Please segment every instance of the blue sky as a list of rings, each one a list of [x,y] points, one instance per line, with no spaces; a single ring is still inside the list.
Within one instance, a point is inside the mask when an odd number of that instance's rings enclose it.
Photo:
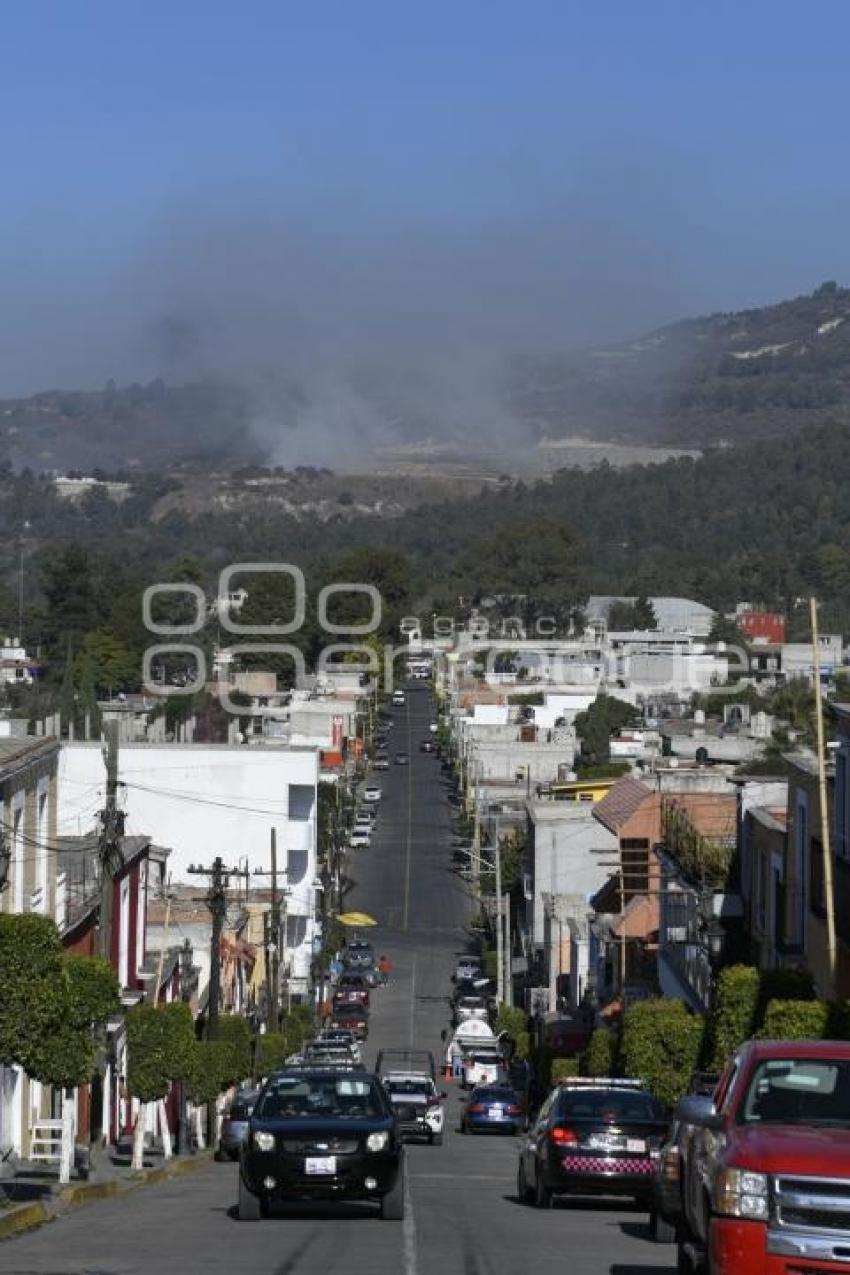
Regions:
[[[400,341],[426,343],[433,331],[474,348],[572,345],[618,337],[685,314],[738,307],[808,290],[827,277],[850,282],[850,188],[846,86],[850,7],[839,0],[810,3],[674,0],[522,0],[267,2],[47,0],[4,8],[2,19],[0,257],[0,393],[126,377],[204,371],[230,349],[234,360],[286,346],[308,361],[314,349],[371,354],[401,332]],[[206,323],[192,354],[168,352],[153,336],[161,319]]]

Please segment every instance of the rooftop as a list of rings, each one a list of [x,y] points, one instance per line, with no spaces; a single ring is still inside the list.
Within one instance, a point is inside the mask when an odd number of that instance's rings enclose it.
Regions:
[[[653,795],[651,789],[632,776],[626,776],[615,784],[605,796],[592,807],[595,818],[612,832],[616,833],[636,812],[646,799]]]

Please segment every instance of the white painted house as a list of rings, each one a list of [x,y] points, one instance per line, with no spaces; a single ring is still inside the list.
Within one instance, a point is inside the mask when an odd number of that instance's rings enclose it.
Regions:
[[[287,938],[291,956],[290,990],[305,991],[316,934],[317,822],[318,751],[313,749],[215,744],[138,744],[122,744],[119,755],[119,801],[126,814],[126,834],[142,833],[171,848],[169,871],[173,881],[201,884],[204,879],[188,874],[190,865],[209,867],[218,855],[228,867],[248,867],[254,885],[269,885],[271,831],[276,831],[279,884],[286,891]],[[59,835],[78,835],[94,826],[79,827],[89,812],[102,806],[105,786],[105,769],[100,743],[63,743],[59,765]]]

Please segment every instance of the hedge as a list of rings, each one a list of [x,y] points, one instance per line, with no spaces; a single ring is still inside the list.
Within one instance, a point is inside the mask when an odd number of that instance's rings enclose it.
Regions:
[[[688,1090],[692,1075],[697,1068],[704,1032],[704,1019],[689,1013],[682,1001],[661,998],[642,1001],[631,1006],[624,1015],[621,1056],[624,1075],[642,1078],[656,1098],[666,1106],[673,1106]]]
[[[717,978],[713,1012],[709,1021],[704,1060],[707,1067],[720,1072],[731,1054],[745,1041],[756,1035],[761,1035],[767,1009],[771,1001],[810,1003],[814,995],[813,983],[809,972],[798,970],[758,970],[755,966],[735,965],[721,970]]]
[[[246,1019],[237,1015],[229,1014],[220,1016],[216,1039],[226,1048],[223,1057],[225,1088],[239,1083],[251,1074],[252,1069],[251,1054],[251,1034],[249,1025]]]
[[[589,1077],[615,1076],[618,1071],[619,1037],[616,1029],[601,1027],[593,1031],[583,1058],[583,1070]]]
[[[288,1055],[292,1052],[288,1047],[286,1037],[281,1033],[266,1033],[255,1037],[254,1077],[258,1079],[283,1066]]]
[[[823,1002],[811,1000],[788,1000],[774,999],[767,1004],[762,1025],[758,1034],[761,1038],[775,1040],[808,1040],[828,1038],[832,1020],[831,1007]]]
[[[211,1040],[195,1041],[188,1063],[184,1079],[187,1096],[197,1106],[202,1106],[212,1102],[229,1086],[226,1077],[230,1060],[229,1045],[217,1039]]]
[[[560,1078],[579,1076],[579,1059],[574,1057],[572,1058],[559,1058],[552,1059],[550,1070],[550,1084],[556,1084]]]

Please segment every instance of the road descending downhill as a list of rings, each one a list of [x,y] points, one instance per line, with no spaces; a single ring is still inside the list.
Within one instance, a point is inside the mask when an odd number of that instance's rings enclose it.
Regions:
[[[0,1245],[0,1270],[6,1275],[314,1275],[564,1275],[661,1275],[675,1266],[675,1248],[652,1242],[645,1213],[619,1203],[574,1201],[540,1212],[516,1200],[517,1140],[511,1136],[459,1136],[460,1101],[453,1081],[441,1077],[437,1083],[447,1094],[444,1145],[411,1144],[408,1148],[405,1220],[383,1222],[372,1204],[275,1204],[269,1219],[243,1224],[235,1218],[238,1166],[214,1163],[208,1170],[81,1208],[46,1227]],[[388,987],[373,991],[370,1033],[363,1059],[372,1067],[379,1048],[414,1047],[431,1050],[439,1062],[456,957],[471,949],[473,906],[466,883],[451,869],[451,818],[439,760],[419,750],[433,716],[432,696],[422,685],[408,688],[406,705],[395,708],[390,753],[408,751],[410,765],[395,765],[375,778],[383,791],[372,846],[350,853],[345,908],[369,912],[379,923],[367,936],[393,963]]]

